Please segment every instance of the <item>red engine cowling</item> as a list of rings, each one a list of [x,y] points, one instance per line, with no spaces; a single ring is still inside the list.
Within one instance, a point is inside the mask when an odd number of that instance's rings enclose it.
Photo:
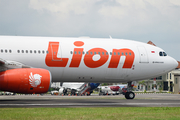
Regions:
[[[35,93],[38,94],[42,93],[46,93],[50,87],[51,83],[51,75],[49,71],[45,69],[35,68],[21,68],[19,69],[13,69],[2,72],[0,72],[0,90],[3,91],[8,91],[18,93],[31,94]]]
[[[113,91],[119,91],[119,88],[121,87],[117,86],[110,86],[110,89]]]

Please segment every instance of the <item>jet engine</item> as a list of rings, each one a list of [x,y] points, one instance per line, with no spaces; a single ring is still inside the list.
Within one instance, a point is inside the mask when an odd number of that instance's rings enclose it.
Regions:
[[[35,94],[46,93],[51,86],[51,74],[48,70],[44,69],[36,68],[20,68],[18,69],[14,69],[8,70],[1,72],[0,73],[0,90],[3,91],[7,91],[16,93],[33,94],[33,93]]]
[[[118,86],[110,86],[110,89],[113,91],[119,91],[120,87]]]

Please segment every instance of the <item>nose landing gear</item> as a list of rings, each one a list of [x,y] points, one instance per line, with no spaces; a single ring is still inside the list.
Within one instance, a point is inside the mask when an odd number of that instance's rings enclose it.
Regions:
[[[125,98],[128,99],[134,99],[135,95],[134,92],[126,92],[125,94]]]
[[[132,91],[133,87],[132,84],[131,86],[132,82],[128,82],[127,91],[125,94],[125,98],[128,99],[134,99],[135,97],[134,91],[133,93]]]

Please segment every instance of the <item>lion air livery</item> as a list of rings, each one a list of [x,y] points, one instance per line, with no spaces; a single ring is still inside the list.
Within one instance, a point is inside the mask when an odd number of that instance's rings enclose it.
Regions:
[[[170,71],[177,67],[178,64],[176,60],[166,54],[164,50],[158,47],[143,43],[130,40],[118,39],[82,38],[65,38],[43,37],[31,37],[9,36],[0,36],[0,90],[5,91],[9,91],[19,93],[24,93],[28,94],[35,93],[43,93],[47,92],[52,82],[92,82],[96,83],[109,82],[128,82],[128,92],[124,95],[128,99],[133,99],[135,96],[133,92],[131,91],[132,87],[131,82],[149,78],[157,77]]]

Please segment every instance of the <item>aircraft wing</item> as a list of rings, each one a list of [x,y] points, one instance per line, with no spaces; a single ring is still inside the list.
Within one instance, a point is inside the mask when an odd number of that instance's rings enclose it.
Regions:
[[[5,60],[1,58],[0,59],[0,72],[5,71],[9,69],[13,69],[22,68],[32,68],[30,66],[26,65],[25,65],[22,63],[15,61]]]
[[[0,58],[0,65],[2,65],[6,63],[6,61]]]

